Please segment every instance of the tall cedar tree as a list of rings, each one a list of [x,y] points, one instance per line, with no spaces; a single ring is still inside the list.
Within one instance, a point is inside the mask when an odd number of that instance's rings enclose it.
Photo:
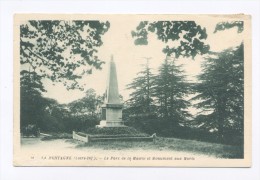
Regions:
[[[195,89],[198,94],[192,99],[200,101],[196,105],[197,107],[202,109],[203,114],[197,117],[198,127],[203,128],[208,130],[215,129],[218,131],[218,136],[221,140],[226,133],[229,133],[224,130],[233,130],[239,133],[239,135],[243,135],[243,131],[244,101],[244,47],[243,42],[241,45],[235,48],[225,50],[217,55],[217,57],[210,57],[204,62],[202,74],[198,76],[198,77],[201,82],[196,85]]]
[[[155,91],[154,95],[158,105],[159,105],[159,113],[163,118],[167,120],[167,122],[175,128],[177,127],[191,116],[187,110],[190,104],[185,98],[185,97],[189,91],[189,84],[185,81],[185,77],[181,69],[181,65],[177,66],[175,63],[175,59],[171,59],[167,57],[164,62],[159,69],[159,74],[155,78]]]
[[[138,77],[135,78],[132,83],[127,85],[127,89],[133,89],[134,91],[130,94],[130,98],[127,103],[130,108],[128,110],[135,114],[136,115],[140,115],[142,116],[151,114],[153,111],[154,106],[153,105],[153,101],[152,97],[154,84],[154,76],[151,72],[151,68],[149,66],[149,62],[148,59],[144,69],[138,73]]]

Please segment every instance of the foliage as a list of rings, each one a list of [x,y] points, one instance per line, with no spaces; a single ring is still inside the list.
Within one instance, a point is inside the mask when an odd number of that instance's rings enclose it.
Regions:
[[[93,68],[100,69],[104,62],[96,57],[97,48],[102,45],[101,36],[106,33],[110,26],[109,22],[91,21],[81,21],[79,20],[75,21],[55,20],[42,20],[38,21],[34,20],[30,20],[20,25],[20,63],[28,65],[39,75],[51,79],[52,81],[61,82],[68,88],[81,88],[77,82],[77,79],[81,78],[83,74],[91,74]]]
[[[84,98],[72,102],[68,104],[69,107],[71,111],[72,115],[89,114],[93,115],[96,113],[98,113],[97,110],[102,104],[104,99],[100,96],[97,96],[94,89],[88,89],[86,92],[86,94]]]
[[[45,125],[41,126],[46,128],[42,129],[50,132],[72,132],[73,130],[78,131],[85,130],[88,128],[93,127],[98,124],[98,113],[96,112],[98,99],[96,99],[96,94],[94,90],[90,89],[86,91],[86,96],[69,104],[63,105],[56,103],[50,105],[46,108],[45,117]]]
[[[138,73],[138,75],[127,88],[135,90],[130,94],[130,99],[127,104],[127,106],[124,110],[124,118],[126,121],[127,125],[129,125],[139,129],[147,133],[151,133],[170,134],[165,131],[169,131],[173,132],[191,116],[188,112],[187,109],[190,104],[185,98],[189,91],[189,84],[185,80],[181,66],[177,66],[175,63],[175,60],[166,58],[164,62],[160,67],[157,75],[151,75],[149,67],[147,63],[145,70]]]
[[[20,101],[21,105],[20,112],[20,119],[21,129],[22,129],[29,125],[35,125],[39,126],[43,119],[45,105],[49,103],[48,100],[42,97],[41,92],[45,90],[41,82],[41,77],[34,72],[27,71],[23,70],[20,74],[21,78],[20,81],[21,85],[20,94]]]
[[[145,65],[144,69],[138,73],[138,77],[134,78],[133,82],[127,85],[127,89],[132,90],[130,89],[135,90],[130,94],[130,98],[127,102],[127,106],[129,106],[129,107],[128,111],[133,114],[138,115],[142,114],[140,115],[148,114],[152,113],[154,109],[152,95],[153,97],[154,80],[154,76],[151,71],[151,69],[149,66],[149,62],[147,59],[147,63]]]
[[[190,55],[193,59],[196,55],[202,55],[208,52],[210,47],[203,42],[207,37],[206,29],[201,27],[200,25],[197,25],[195,21],[153,21],[155,22],[141,21],[134,32],[132,30],[132,37],[135,38],[135,45],[148,45],[148,36],[149,32],[157,35],[157,39],[167,44],[163,51],[166,55],[170,56],[171,55],[177,58],[181,56],[184,57],[190,57]],[[173,45],[177,43],[177,46]]]
[[[125,121],[125,125],[132,127],[133,127],[138,130],[142,132],[144,132],[151,135],[151,134],[156,133],[158,134],[160,132],[163,123],[159,120],[155,113],[153,114],[141,114],[137,116],[137,115],[130,113],[128,114],[130,115],[126,115],[124,121]],[[127,113],[125,111],[129,110],[127,109],[126,108],[123,112],[123,113]]]
[[[114,135],[131,136],[148,136],[145,134],[140,132],[134,128],[133,127],[129,127],[125,126],[126,127],[112,127],[96,128],[88,128],[86,131],[87,134],[98,135]]]
[[[198,127],[207,129],[208,130],[217,130],[220,138],[224,137],[225,129],[229,129],[237,131],[241,135],[243,135],[244,99],[244,54],[244,48],[243,43],[241,45],[235,48],[227,49],[220,53],[215,57],[208,57],[203,66],[203,73],[198,77],[201,82],[196,85],[195,89],[198,94],[192,99],[200,101],[196,105],[197,107],[202,109],[202,113],[206,114],[197,118]]]
[[[234,21],[232,22],[221,22],[216,25],[214,33],[218,32],[219,31],[223,31],[227,29],[230,29],[235,27],[237,28],[237,32],[240,33],[242,33],[244,29],[244,25],[243,21]]]
[[[24,133],[27,126],[30,125],[36,125],[41,131],[46,132],[70,132],[70,133],[74,130],[84,130],[90,127],[93,127],[98,124],[98,114],[93,112],[95,111],[97,106],[93,107],[93,102],[97,102],[92,95],[96,93],[92,90],[88,90],[86,94],[88,95],[82,99],[84,100],[79,100],[79,102],[84,101],[86,106],[85,113],[79,113],[76,115],[71,112],[75,109],[70,109],[69,105],[60,104],[55,100],[43,97],[41,93],[44,89],[41,83],[40,78],[36,73],[32,72],[22,71],[21,74],[21,110],[20,108],[21,116],[21,132]],[[86,98],[94,101],[85,102]],[[81,110],[84,108],[80,106]]]
[[[189,92],[190,88],[189,87],[189,83],[187,83],[183,74],[184,72],[181,70],[182,66],[176,66],[176,59],[171,59],[167,57],[164,62],[159,69],[159,73],[156,77],[155,84],[156,84],[155,88],[155,92],[154,96],[157,101],[159,108],[159,112],[160,116],[164,118],[169,120],[169,123],[175,127],[180,125],[178,124],[187,120],[191,116],[187,110],[190,104],[185,98]]]

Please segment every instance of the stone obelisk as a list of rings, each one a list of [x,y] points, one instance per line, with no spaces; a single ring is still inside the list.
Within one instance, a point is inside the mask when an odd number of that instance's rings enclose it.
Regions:
[[[122,111],[123,105],[119,97],[118,85],[116,67],[115,63],[112,55],[111,58],[109,65],[108,74],[107,85],[106,89],[104,105],[100,108],[102,108],[102,116],[100,124],[98,127],[120,127],[124,126],[122,120]]]

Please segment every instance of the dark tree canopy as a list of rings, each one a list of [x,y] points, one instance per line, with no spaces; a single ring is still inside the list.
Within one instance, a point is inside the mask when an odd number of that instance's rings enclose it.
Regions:
[[[244,29],[244,22],[242,21],[234,21],[232,22],[221,22],[216,25],[214,33],[218,32],[219,31],[223,31],[227,29],[230,29],[235,27],[237,28],[237,32],[240,33],[242,33]]]
[[[153,97],[154,80],[154,76],[151,71],[151,69],[149,66],[149,62],[147,59],[147,61],[144,68],[137,74],[138,76],[133,79],[133,82],[127,85],[127,89],[130,89],[134,91],[130,94],[130,98],[127,103],[131,110],[132,114],[141,115],[148,115],[152,113],[152,108],[153,102],[152,95]]]
[[[154,96],[158,105],[159,109],[159,114],[163,117],[169,120],[171,124],[173,124],[175,128],[179,126],[180,123],[185,123],[191,116],[187,109],[191,104],[184,98],[189,94],[190,86],[185,77],[184,72],[181,65],[176,65],[175,59],[170,59],[167,57],[159,68],[159,74],[155,78]]]
[[[220,53],[215,57],[209,57],[203,65],[203,73],[200,75],[198,77],[201,82],[197,84],[194,88],[198,94],[192,99],[200,101],[195,105],[199,108],[201,108],[204,115],[197,118],[199,127],[204,128],[209,130],[216,128],[218,132],[220,137],[223,137],[224,129],[231,129],[243,134],[244,102],[244,47],[242,43],[241,45],[235,48],[227,49]]]
[[[25,23],[20,26],[20,63],[28,65],[39,75],[50,79],[57,82],[63,82],[67,88],[81,88],[77,82],[77,79],[79,79],[85,74],[91,74],[93,69],[101,69],[101,66],[104,62],[97,57],[97,48],[102,45],[101,36],[107,32],[110,26],[109,22],[91,21],[76,21],[54,20],[42,20],[40,21],[32,20]]]
[[[68,106],[70,109],[72,114],[75,115],[79,115],[86,114],[93,115],[96,113],[97,113],[98,108],[102,105],[103,101],[103,97],[97,95],[94,89],[88,89],[87,91],[86,89],[85,97],[82,98],[74,101],[68,104]]]
[[[153,22],[143,21],[136,27],[136,31],[132,31],[132,37],[135,38],[135,45],[148,45],[148,33],[155,33],[158,39],[168,45],[162,50],[168,56],[172,55],[176,58],[181,57],[179,56],[186,57],[190,57],[194,58],[197,55],[201,55],[206,54],[209,50],[209,45],[205,44],[204,41],[207,37],[206,29],[201,27],[200,25],[197,25],[195,21],[155,21]],[[178,46],[173,46],[173,42],[178,42]]]
[[[47,99],[43,98],[41,92],[45,92],[45,90],[41,82],[41,77],[39,76],[34,72],[26,71],[24,70],[20,72],[21,77],[20,84],[21,82],[20,96],[20,101],[21,105],[20,112],[21,123],[21,127],[24,127],[30,124],[34,124],[38,126],[41,122],[44,114],[44,110],[45,106],[49,103]]]

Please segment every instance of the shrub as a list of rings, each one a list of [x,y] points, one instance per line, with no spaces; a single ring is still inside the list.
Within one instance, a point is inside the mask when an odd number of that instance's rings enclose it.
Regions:
[[[113,135],[130,136],[147,136],[147,134],[141,132],[132,127],[127,127],[127,126],[125,127],[111,127],[95,128],[90,128],[86,130],[87,135],[88,134],[97,135]]]

